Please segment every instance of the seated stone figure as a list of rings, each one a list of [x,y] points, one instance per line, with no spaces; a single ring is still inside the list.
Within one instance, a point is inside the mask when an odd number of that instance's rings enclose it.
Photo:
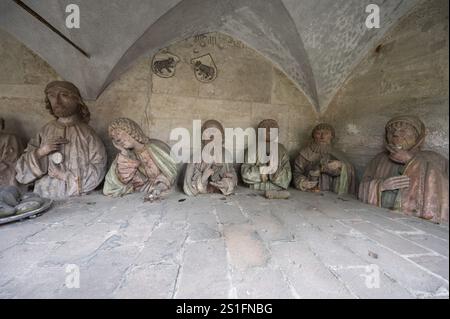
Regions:
[[[293,173],[294,177],[294,186],[298,189],[304,191],[331,191],[340,194],[355,193],[355,173],[353,167],[341,152],[335,149],[332,145],[332,141],[336,135],[334,129],[330,124],[323,123],[318,125],[313,129],[312,134],[313,140],[310,145],[300,151],[300,153],[295,161]]]
[[[139,125],[131,119],[125,118],[120,118],[113,121],[109,126],[108,131],[114,145],[119,151],[106,176],[103,191],[104,195],[115,197],[136,192],[142,192],[146,193],[145,200],[153,201],[169,193],[170,190],[175,181],[177,174],[177,165],[174,159],[170,156],[170,152],[159,144],[149,139],[143,132]]]
[[[260,163],[257,155],[257,159],[256,163],[250,163],[249,158],[248,149],[245,154],[245,162],[241,167],[241,173],[243,181],[246,184],[252,189],[266,191],[275,190],[275,191],[287,189],[291,181],[292,177],[291,167],[290,165],[289,156],[284,146],[280,143],[278,143],[278,152],[271,156],[277,156],[276,166],[276,171],[269,174],[265,174],[261,172],[261,168],[270,166],[272,161],[267,162],[269,163]],[[258,128],[262,128],[266,130],[266,152],[269,152],[269,143],[271,139],[270,134],[270,128],[278,128],[278,124],[275,120],[267,119],[259,123]]]
[[[194,196],[200,194],[219,192],[225,195],[229,195],[233,193],[237,184],[237,176],[232,163],[225,163],[225,150],[223,147],[222,154],[222,163],[208,163],[202,160],[200,163],[189,163],[187,166],[185,175],[183,188],[185,193],[190,196]],[[218,134],[220,132],[223,142],[224,134],[224,130],[221,124],[215,120],[207,120],[202,127],[202,133],[209,129],[216,129]],[[213,141],[213,139],[203,139],[203,145]]]
[[[34,192],[44,197],[55,199],[61,199],[90,192],[100,184],[105,174],[106,164],[107,159],[104,144],[92,128],[88,124],[90,117],[89,111],[82,99],[78,89],[74,84],[64,81],[55,81],[48,84],[45,90],[46,100],[46,108],[57,119],[46,124],[34,138],[30,140],[24,153],[19,159],[16,166],[16,180],[23,184],[34,183]]]
[[[443,156],[431,151],[424,151],[420,150],[425,138],[425,127],[422,121],[414,116],[398,116],[388,122],[385,129],[386,139],[385,151],[377,155],[369,164],[366,169],[359,188],[359,197],[363,202],[378,206],[401,211],[408,215],[412,215],[437,222],[448,221],[449,198],[448,187],[448,161]]]
[[[23,193],[15,186],[9,186],[4,187],[0,186],[0,218],[7,217],[14,215],[19,215],[30,212],[30,211],[34,211],[42,207],[46,202],[46,200],[42,198],[37,194],[33,193]]]
[[[4,186],[13,185],[17,185],[15,177],[16,173],[15,168],[16,163],[23,151],[23,146],[19,138],[14,135],[4,132],[5,122],[3,118],[0,118],[0,187]]]

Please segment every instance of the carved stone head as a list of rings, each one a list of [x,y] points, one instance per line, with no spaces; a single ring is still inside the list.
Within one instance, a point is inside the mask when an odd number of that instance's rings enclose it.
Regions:
[[[130,150],[134,149],[138,143],[140,144],[144,144],[148,143],[149,139],[143,132],[141,128],[137,123],[130,119],[126,118],[119,118],[110,123],[108,129],[108,133],[112,140],[113,144],[117,147],[119,147]]]
[[[77,87],[72,83],[65,81],[54,81],[49,83],[45,89],[45,96],[46,107],[53,116],[60,118],[68,117],[76,114],[80,115],[82,120],[89,123],[90,113],[87,107],[84,103]]]
[[[422,143],[425,136],[425,127],[422,121],[418,118],[414,116],[399,116],[392,119],[387,123],[386,128],[386,137],[387,143],[399,149],[406,150],[410,150],[415,147],[418,147]]]
[[[222,125],[219,121],[211,119],[203,123],[201,131],[202,131],[202,140],[205,145],[209,142],[214,140],[214,139],[213,135],[209,136],[207,137],[209,138],[203,138],[203,133],[207,130],[211,131],[210,129],[214,129],[218,130],[216,131],[211,133],[216,134],[220,133],[222,137],[222,142],[223,142],[225,137],[224,134],[224,129]]]
[[[271,128],[273,128],[279,129],[278,123],[274,120],[272,119],[265,119],[258,124],[258,129],[260,128],[264,128],[266,131],[266,141],[268,144],[271,140],[270,131]]]
[[[322,123],[317,125],[316,125],[312,131],[312,137],[315,143],[321,145],[331,145],[333,139],[334,139],[335,135],[335,131],[332,125],[326,123]]]

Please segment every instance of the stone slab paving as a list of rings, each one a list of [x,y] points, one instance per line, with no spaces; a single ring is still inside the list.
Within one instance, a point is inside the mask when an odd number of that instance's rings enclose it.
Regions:
[[[436,225],[420,219],[365,205],[351,198],[328,193],[307,193],[291,190],[291,198],[284,200],[269,200],[240,186],[235,194],[226,198],[218,194],[189,198],[177,190],[164,201],[144,204],[141,194],[133,194],[120,199],[111,199],[97,193],[56,203],[50,211],[36,218],[0,226],[0,298],[449,298],[449,225]]]

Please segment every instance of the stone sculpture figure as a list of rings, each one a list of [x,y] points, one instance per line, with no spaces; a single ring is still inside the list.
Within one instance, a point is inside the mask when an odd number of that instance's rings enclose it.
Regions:
[[[271,165],[268,163],[260,163],[257,159],[256,163],[249,163],[248,149],[245,154],[245,162],[241,167],[241,174],[244,183],[248,185],[251,189],[264,191],[277,190],[284,190],[288,188],[292,178],[291,166],[290,165],[289,156],[284,146],[280,143],[278,143],[278,153],[273,155],[278,157],[276,172],[269,174],[262,174],[260,168],[261,167]],[[269,143],[271,139],[270,134],[270,128],[278,128],[278,124],[275,120],[267,119],[259,123],[258,128],[262,128],[266,130],[266,153],[269,149]]]
[[[45,89],[45,97],[46,107],[56,119],[45,125],[36,136],[30,140],[24,153],[19,159],[16,166],[16,180],[23,184],[34,183],[34,192],[44,197],[55,199],[60,199],[85,194],[96,188],[101,182],[105,174],[107,157],[104,145],[92,127],[88,125],[90,114],[82,99],[78,89],[74,84],[64,81],[52,81]]]
[[[4,187],[0,186],[0,218],[7,217],[14,215],[19,215],[30,212],[30,211],[34,211],[42,207],[46,203],[46,199],[41,198],[38,194],[32,193],[26,193],[22,194],[21,190],[15,186],[10,186]]]
[[[312,141],[310,145],[301,150],[295,161],[293,172],[294,186],[298,189],[304,191],[331,191],[340,194],[354,194],[356,189],[354,168],[341,152],[336,149],[331,145],[335,135],[334,129],[330,124],[322,123],[314,127],[312,134]]]
[[[401,211],[408,215],[412,215],[437,222],[448,221],[449,198],[448,187],[448,161],[442,156],[434,152],[420,150],[426,135],[424,122],[414,116],[399,116],[390,120],[385,127],[386,139],[385,151],[377,155],[369,164],[366,169],[359,188],[359,197],[363,202],[378,206]]]
[[[143,199],[151,201],[158,199],[168,194],[175,181],[177,174],[177,165],[175,160],[171,156],[169,150],[163,148],[161,144],[149,139],[143,132],[139,125],[131,119],[125,118],[118,118],[109,125],[108,131],[114,145],[119,151],[110,168],[106,176],[103,193],[108,196],[117,197],[136,192],[142,192],[147,193]]]
[[[0,186],[17,185],[15,177],[16,173],[15,168],[16,163],[23,151],[23,146],[19,138],[15,135],[4,132],[5,122],[3,118],[0,118]]]
[[[225,163],[225,150],[223,147],[222,154],[222,163],[208,163],[202,160],[200,163],[189,163],[187,166],[184,180],[183,189],[186,194],[190,196],[194,196],[201,194],[219,192],[225,195],[229,195],[233,193],[237,184],[237,176],[232,163]],[[202,133],[209,129],[216,129],[221,134],[223,142],[224,132],[223,126],[217,120],[208,120],[203,124]],[[214,140],[212,139],[203,139],[203,145]]]

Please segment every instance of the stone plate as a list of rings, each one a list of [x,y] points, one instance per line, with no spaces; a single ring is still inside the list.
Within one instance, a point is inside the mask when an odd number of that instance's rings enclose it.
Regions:
[[[39,208],[35,210],[31,211],[18,215],[14,215],[2,218],[0,218],[0,225],[16,221],[35,216],[39,214],[41,214],[50,208],[53,202],[51,199],[43,198],[42,198],[44,201],[43,205]]]

